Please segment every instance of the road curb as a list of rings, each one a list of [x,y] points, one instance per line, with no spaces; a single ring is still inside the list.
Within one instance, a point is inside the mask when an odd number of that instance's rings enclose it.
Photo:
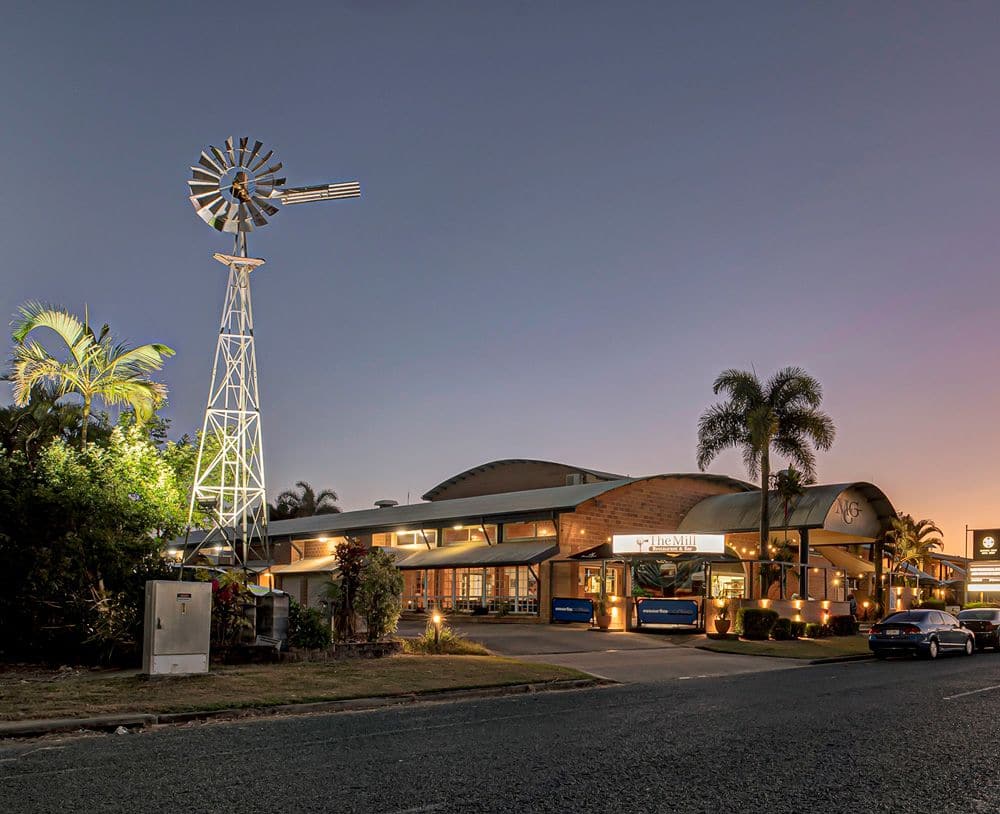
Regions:
[[[76,718],[42,719],[0,722],[0,738],[19,738],[80,731],[113,731],[119,728],[143,728],[155,725],[173,725],[195,721],[226,720],[277,715],[293,715],[371,710],[427,702],[486,698],[592,688],[618,683],[604,678],[588,678],[465,689],[431,691],[399,695],[300,703],[244,707],[172,713],[138,713],[114,714]]]
[[[844,662],[865,661],[872,660],[875,658],[873,654],[869,653],[867,654],[860,654],[839,656],[817,659],[809,661],[809,664],[814,665],[831,664]]]

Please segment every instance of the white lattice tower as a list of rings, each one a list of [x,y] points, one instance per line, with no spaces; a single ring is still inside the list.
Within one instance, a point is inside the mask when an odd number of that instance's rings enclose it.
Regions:
[[[188,518],[190,529],[196,506],[209,515],[213,525],[190,557],[203,547],[214,546],[232,549],[234,556],[245,566],[251,545],[259,545],[267,551],[267,509],[258,382],[253,327],[253,314],[250,289],[250,274],[266,261],[246,256],[245,235],[237,238],[237,255],[214,254],[214,258],[228,267],[229,275],[216,350],[211,386],[200,441]]]

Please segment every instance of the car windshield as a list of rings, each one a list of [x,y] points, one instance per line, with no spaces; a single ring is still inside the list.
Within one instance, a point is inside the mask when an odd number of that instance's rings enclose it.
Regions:
[[[913,611],[904,611],[892,615],[883,620],[883,623],[912,622],[922,622],[927,620],[927,612]]]
[[[988,609],[978,609],[963,611],[959,614],[959,620],[993,620],[997,612],[996,610]]]

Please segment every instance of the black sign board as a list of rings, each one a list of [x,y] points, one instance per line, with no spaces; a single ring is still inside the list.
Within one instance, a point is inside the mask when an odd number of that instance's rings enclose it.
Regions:
[[[973,530],[973,560],[1000,560],[1000,529]]]

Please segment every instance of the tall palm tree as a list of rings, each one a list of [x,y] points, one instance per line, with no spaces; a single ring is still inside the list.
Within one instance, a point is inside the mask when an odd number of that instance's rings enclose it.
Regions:
[[[89,322],[89,314],[82,320],[65,309],[30,302],[21,307],[13,323],[12,337],[15,343],[11,376],[15,405],[24,406],[30,399],[32,388],[41,383],[51,383],[59,396],[75,393],[82,397],[81,445],[86,446],[88,426],[94,399],[99,398],[108,406],[131,406],[140,424],[146,422],[166,395],[166,386],[149,379],[148,374],[161,368],[165,358],[175,354],[167,345],[154,343],[133,347],[114,338],[106,324],[96,334]],[[68,352],[65,359],[59,359],[31,337],[34,331],[47,327],[62,341]]]
[[[725,393],[726,400],[707,409],[699,419],[697,462],[702,471],[725,449],[735,448],[741,451],[746,470],[751,479],[761,478],[760,557],[766,560],[770,535],[769,496],[772,451],[798,466],[804,478],[814,479],[816,460],[814,449],[825,450],[831,447],[836,432],[832,419],[819,409],[822,402],[822,388],[817,380],[799,367],[785,367],[763,383],[753,371],[726,370],[719,375],[712,388],[715,394]]]
[[[915,520],[910,514],[900,513],[892,522],[892,528],[887,535],[891,548],[893,573],[898,571],[905,562],[913,562],[918,569],[923,560],[936,549],[943,547],[942,532],[931,519]]]
[[[342,510],[335,504],[339,498],[333,490],[325,489],[317,493],[307,481],[298,481],[295,485],[299,491],[287,490],[280,493],[273,505],[269,506],[270,519],[279,520],[306,517],[317,515],[338,513]]]

